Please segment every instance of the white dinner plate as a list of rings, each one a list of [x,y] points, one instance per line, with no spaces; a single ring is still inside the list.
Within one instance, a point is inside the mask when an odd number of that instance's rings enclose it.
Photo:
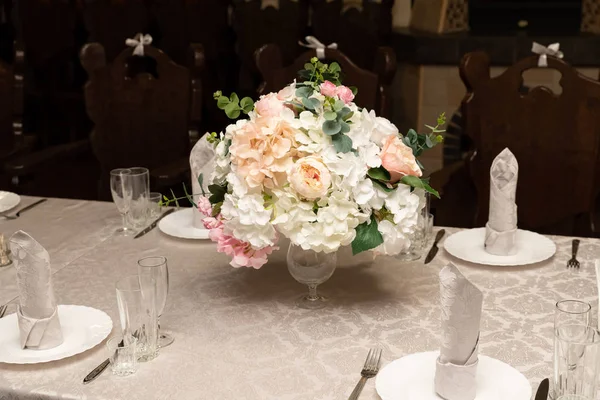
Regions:
[[[193,214],[195,210],[192,208],[186,208],[172,213],[160,220],[158,227],[164,233],[170,236],[187,239],[209,239],[209,230],[196,228],[193,225]]]
[[[436,363],[439,351],[412,354],[396,360],[385,366],[378,374],[376,378],[376,391],[383,400],[436,400],[443,399],[435,393],[434,382]],[[517,370],[505,363],[496,359],[480,355],[477,367],[476,383],[477,387],[475,400],[530,400],[532,393],[531,385],[525,377]]]
[[[17,206],[20,202],[20,196],[14,193],[5,191],[0,191],[0,213],[7,211]]]
[[[94,347],[100,343],[110,334],[113,324],[111,318],[104,312],[90,307],[75,305],[58,305],[58,314],[64,340],[62,344],[54,348],[45,350],[22,349],[20,345],[20,334],[16,313],[5,316],[0,321],[0,363],[19,364],[30,364],[41,363],[58,360],[81,353]]]
[[[548,238],[534,232],[519,229],[516,234],[516,245],[519,251],[514,255],[504,256],[494,255],[486,252],[484,246],[486,228],[476,228],[457,232],[446,239],[443,245],[447,252],[456,257],[469,262],[487,265],[500,266],[510,266],[525,265],[543,261],[553,256],[556,251],[556,246],[554,242]]]

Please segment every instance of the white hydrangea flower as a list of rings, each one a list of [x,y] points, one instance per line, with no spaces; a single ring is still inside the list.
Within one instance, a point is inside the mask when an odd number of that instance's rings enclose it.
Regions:
[[[224,224],[226,231],[238,239],[250,243],[253,247],[258,249],[274,245],[276,237],[276,230],[270,222],[272,211],[264,208],[264,202],[261,194],[248,194],[241,198],[226,194],[221,210],[222,217],[227,221]]]
[[[273,193],[275,199],[273,207],[274,218],[272,223],[281,233],[290,238],[294,237],[301,229],[303,224],[315,222],[317,217],[313,210],[314,202],[303,201],[294,193],[290,190],[274,190]]]
[[[376,168],[380,167],[382,162],[380,157],[381,149],[376,144],[372,143],[368,143],[358,149],[359,156],[362,161],[367,167],[372,168]]]
[[[397,189],[389,193],[385,200],[385,208],[394,215],[394,223],[401,227],[404,231],[409,232],[413,229],[417,222],[418,214],[417,212],[420,205],[420,197],[416,194],[411,192],[411,188],[406,185],[400,184]]]
[[[323,152],[323,158],[324,162],[331,172],[343,178],[339,184],[341,189],[350,191],[366,176],[367,168],[360,158],[352,152],[344,153],[336,153],[335,150]]]
[[[370,138],[371,141],[382,148],[388,136],[393,135],[398,135],[399,133],[398,128],[388,120],[381,117],[377,117],[372,109],[369,113],[366,109],[362,109],[362,125],[363,129]]]
[[[353,196],[357,204],[361,206],[367,206],[376,194],[376,190],[371,179],[367,178],[359,182],[360,183],[353,188]]]
[[[395,225],[389,221],[383,220],[378,223],[378,230],[382,235],[384,242],[373,250],[376,254],[395,255],[399,254],[399,253],[408,249],[410,245],[410,240],[397,225]]]
[[[225,179],[231,170],[231,166],[229,158],[226,155],[227,149],[225,140],[221,140],[218,144],[215,149],[215,153],[214,162],[215,166],[213,171],[211,175],[211,182],[219,184],[223,183]]]

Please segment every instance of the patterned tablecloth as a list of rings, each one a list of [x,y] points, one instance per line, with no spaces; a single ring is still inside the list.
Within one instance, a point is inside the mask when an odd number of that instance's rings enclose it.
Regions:
[[[226,257],[217,253],[210,241],[185,241],[166,236],[157,229],[139,239],[110,237],[120,221],[113,204],[52,199],[13,221],[0,220],[0,232],[9,235],[19,228],[29,232],[49,250],[55,270],[54,286],[60,304],[81,304],[105,310],[115,322],[114,334],[119,328],[114,284],[119,277],[136,273],[136,261],[144,255],[163,255],[168,256],[171,282],[167,308],[161,320],[162,327],[176,338],[174,344],[163,350],[156,360],[142,365],[135,375],[124,378],[112,376],[108,371],[91,384],[83,386],[82,378],[107,356],[104,343],[82,354],[60,361],[34,365],[0,365],[0,399],[190,399],[231,400],[344,399],[352,392],[369,347],[380,346],[384,348],[382,364],[411,353],[438,349],[439,340],[438,273],[451,257],[442,250],[431,264],[402,263],[392,258],[378,258],[372,263],[364,256],[352,259],[343,251],[335,275],[321,287],[332,300],[327,308],[315,312],[296,308],[293,301],[306,289],[290,277],[285,266],[285,248],[273,255],[271,263],[259,270],[230,268]],[[581,270],[567,270],[565,266],[570,254],[570,237],[552,237],[558,246],[557,254],[549,261],[525,267],[484,267],[453,260],[463,273],[484,292],[480,353],[506,361],[523,373],[535,388],[541,379],[550,376],[552,367],[552,332],[554,305],[559,298],[579,298],[592,302],[595,316],[597,297],[593,260],[600,252],[600,240],[583,239],[580,248]],[[0,269],[0,299],[15,297],[14,267]],[[360,399],[378,399],[373,380],[369,380]]]

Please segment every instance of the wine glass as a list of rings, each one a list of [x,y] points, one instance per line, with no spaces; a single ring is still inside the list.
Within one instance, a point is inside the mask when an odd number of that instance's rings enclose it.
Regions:
[[[149,187],[149,169],[142,167],[129,167],[130,172],[132,193],[131,203],[128,218],[132,228],[138,230],[144,228],[148,220],[148,211]]]
[[[122,218],[122,227],[116,230],[117,233],[125,236],[133,233],[131,229],[127,227],[127,215],[130,211],[132,195],[131,177],[131,173],[130,169],[124,169],[115,169],[110,172],[110,182],[112,197]]]
[[[287,255],[287,263],[288,269],[293,278],[299,282],[308,286],[309,292],[298,299],[296,305],[301,308],[310,309],[316,309],[323,308],[327,299],[317,293],[317,286],[326,281],[332,276],[335,270],[337,262],[337,256],[335,252],[331,253],[316,252],[311,250],[305,250],[291,243]]]
[[[166,257],[158,256],[150,256],[138,260],[138,271],[140,276],[151,276],[156,282],[156,311],[159,323],[159,336],[158,345],[162,348],[168,346],[173,343],[174,338],[168,334],[160,333],[160,317],[164,310],[166,304],[169,287],[169,277],[167,261]]]

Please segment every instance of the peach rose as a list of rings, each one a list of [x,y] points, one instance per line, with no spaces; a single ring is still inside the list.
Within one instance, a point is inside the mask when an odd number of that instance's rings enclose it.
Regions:
[[[417,163],[411,148],[405,145],[399,137],[395,135],[388,136],[381,153],[382,166],[390,173],[391,177],[390,183],[394,183],[397,182],[405,176],[409,175],[418,177],[422,177],[422,172]]]
[[[279,115],[283,111],[284,105],[282,101],[278,99],[276,93],[270,93],[261,97],[260,100],[255,103],[255,109],[258,114],[263,117],[274,117]]]
[[[312,200],[325,196],[331,184],[331,175],[327,167],[323,164],[321,160],[315,157],[310,156],[299,159],[288,173],[288,180],[292,188],[305,199]]]
[[[336,88],[336,93],[340,99],[341,100],[346,104],[352,102],[355,96],[352,92],[352,90],[345,86],[340,86]]]
[[[329,81],[326,81],[320,85],[320,92],[325,96],[332,97],[336,96],[337,92],[337,86],[333,83]]]

